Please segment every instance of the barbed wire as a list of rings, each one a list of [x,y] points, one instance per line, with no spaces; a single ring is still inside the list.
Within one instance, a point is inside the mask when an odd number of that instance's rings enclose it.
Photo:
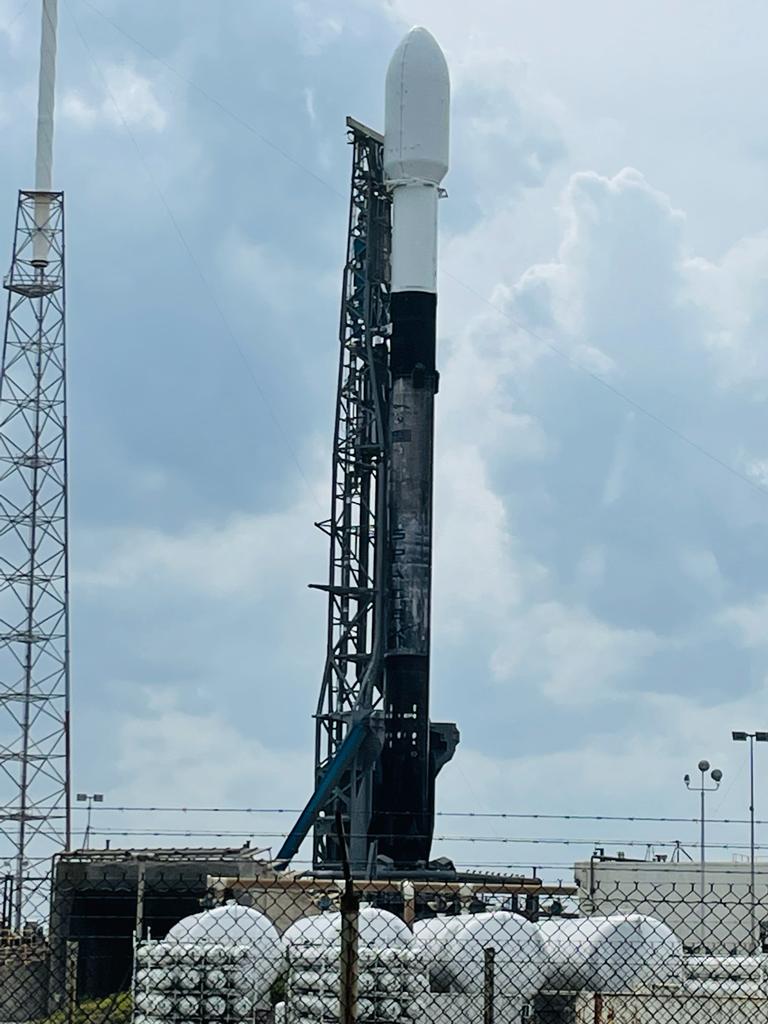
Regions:
[[[512,812],[440,811],[435,811],[435,818],[451,818],[529,820],[548,821],[582,821],[671,824],[699,824],[701,819],[697,817],[671,816],[549,813]],[[239,806],[226,807],[208,806],[141,805],[95,804],[92,813],[112,812],[125,813],[163,813],[250,814],[279,815],[286,814],[297,815],[301,813],[302,808],[266,808]],[[750,825],[750,818],[728,818],[706,817],[707,825]],[[73,812],[87,813],[87,806],[75,804],[72,808]],[[2,808],[2,813],[17,813],[19,808]],[[768,819],[756,819],[755,825],[768,825]],[[57,808],[40,808],[51,811]],[[392,814],[408,812],[392,812]]]
[[[578,846],[594,847],[603,845],[632,848],[666,848],[679,849],[683,844],[679,840],[661,839],[616,838],[607,839],[603,838],[540,837],[536,836],[516,837],[457,835],[444,834],[431,837],[436,842],[467,843],[480,844]],[[136,828],[116,829],[91,827],[90,836],[111,836],[161,838],[180,837],[190,838],[205,837],[251,840],[284,840],[289,833],[284,832],[255,832],[243,830],[179,829],[156,830]],[[704,849],[731,850],[751,850],[750,843],[722,843],[707,841]],[[768,850],[768,845],[755,844],[754,850]],[[353,833],[348,838],[360,838],[366,834],[357,835]]]

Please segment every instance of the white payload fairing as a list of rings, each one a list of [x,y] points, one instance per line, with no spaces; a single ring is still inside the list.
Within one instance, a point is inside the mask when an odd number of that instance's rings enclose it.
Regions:
[[[386,78],[385,106],[384,171],[385,181],[393,196],[392,256],[391,285],[393,293],[413,291],[437,293],[437,207],[440,184],[449,168],[450,79],[445,57],[433,36],[424,28],[418,27],[411,30],[400,43],[390,62]]]

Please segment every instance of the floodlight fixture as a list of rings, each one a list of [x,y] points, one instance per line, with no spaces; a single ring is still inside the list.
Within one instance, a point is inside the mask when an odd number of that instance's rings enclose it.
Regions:
[[[732,740],[737,741],[749,741],[750,805],[749,803],[750,823],[750,921],[751,952],[755,952],[758,947],[758,939],[756,915],[755,876],[755,782],[754,755],[754,742],[768,742],[768,731],[757,731],[753,732],[739,731],[732,731]]]

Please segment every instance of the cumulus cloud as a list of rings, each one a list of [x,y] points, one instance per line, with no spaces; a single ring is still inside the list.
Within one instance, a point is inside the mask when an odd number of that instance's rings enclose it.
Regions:
[[[734,623],[753,622],[752,607],[721,615],[724,594],[747,581],[723,554],[724,545],[739,543],[737,531],[752,507],[749,490],[695,450],[696,443],[738,466],[747,434],[712,430],[713,422],[733,424],[733,390],[711,357],[710,331],[725,309],[730,257],[705,269],[715,281],[710,294],[691,286],[699,269],[686,246],[684,214],[637,170],[627,168],[610,177],[587,171],[571,175],[559,202],[563,233],[554,259],[506,276],[504,241],[494,225],[508,219],[507,211],[494,210],[481,222],[493,249],[498,274],[489,304],[483,309],[468,296],[443,347],[438,442],[443,519],[438,519],[437,615],[471,630],[481,651],[478,673],[520,693],[530,709],[592,707],[606,726],[630,734],[624,707],[649,692],[685,695],[691,684],[679,667],[691,658],[704,691],[713,686],[734,637]],[[475,230],[451,240],[452,275],[461,280],[473,259]],[[674,432],[686,433],[695,444],[689,448]],[[760,458],[752,458],[751,473],[759,474]],[[703,665],[697,652],[710,651]]]
[[[266,746],[260,738],[236,725],[218,709],[205,712],[190,710],[183,691],[176,689],[157,688],[143,690],[142,712],[127,715],[120,721],[116,739],[116,766],[124,780],[116,796],[127,803],[144,801],[149,793],[157,804],[179,805],[193,797],[196,804],[223,806],[253,801],[253,780],[259,780],[259,803],[279,807],[293,800],[304,766],[294,749],[280,751]]]
[[[340,36],[344,28],[344,20],[337,4],[324,0],[318,3],[314,0],[311,4],[303,0],[298,0],[293,6],[302,49],[308,55],[317,56],[331,43]]]
[[[252,516],[240,515],[221,525],[204,524],[179,534],[147,529],[120,530],[98,539],[104,558],[92,568],[85,568],[77,574],[77,584],[92,589],[119,589],[142,586],[182,587],[188,594],[195,591],[211,594],[233,596],[264,587],[267,581],[279,576],[289,549],[294,560],[297,538],[312,536],[307,528],[309,508],[302,506],[293,514],[277,513],[272,515]],[[95,544],[98,537],[92,535],[89,544]],[[310,545],[301,544],[304,554]]]
[[[102,126],[119,127],[126,125],[159,134],[166,128],[168,121],[168,112],[158,100],[152,80],[128,65],[110,64],[103,69],[104,80],[96,96],[76,90],[67,91],[62,98],[61,109],[63,116],[86,130]]]
[[[453,164],[459,175],[468,170],[472,174],[475,197],[483,209],[491,209],[516,197],[520,189],[540,186],[546,179],[550,171],[565,155],[565,145],[557,120],[559,113],[553,103],[531,95],[525,83],[525,68],[503,49],[485,49],[468,50],[452,64],[453,107],[455,128],[452,143],[453,151],[461,157]]]
[[[25,33],[26,26],[22,17],[26,12],[25,8],[15,4],[10,0],[0,0],[0,36],[4,36],[15,50]]]
[[[693,258],[687,266],[688,283],[695,301],[700,303],[708,318],[706,339],[724,387],[738,388],[764,400],[768,391],[768,358],[764,341],[768,324],[768,231],[756,236],[740,240],[727,251],[719,262]]]
[[[622,713],[633,718],[633,729],[628,732],[607,730],[599,718],[593,718],[585,730],[573,733],[569,745],[553,750],[491,755],[479,748],[461,748],[461,756],[445,767],[441,788],[441,807],[448,815],[438,819],[438,833],[452,837],[438,843],[439,852],[468,865],[543,866],[545,876],[569,879],[572,862],[588,857],[595,847],[636,849],[632,856],[644,857],[649,849],[669,853],[678,841],[695,846],[696,808],[682,782],[683,773],[692,771],[700,755],[726,769],[723,790],[709,799],[708,812],[713,818],[739,814],[732,809],[741,789],[746,810],[745,763],[733,764],[730,729],[747,721],[768,694],[765,682],[750,695],[721,694],[718,700],[704,704],[696,698],[642,693],[622,705]],[[710,824],[709,842],[744,843],[746,835],[729,827]],[[628,814],[694,818],[694,822],[630,822],[608,820]],[[481,816],[475,823],[451,814],[470,808]],[[570,815],[603,815],[606,819],[567,821]],[[482,842],[461,839],[474,831],[484,837]],[[512,810],[509,818],[481,817]],[[560,820],[546,820],[546,812],[565,817]]]
[[[748,648],[768,649],[768,595],[760,595],[756,600],[724,608],[719,615],[721,623],[733,630],[738,643]]]
[[[494,676],[501,682],[513,683],[523,676],[534,683],[542,694],[555,703],[577,705],[612,698],[625,676],[638,668],[636,663],[659,648],[659,639],[648,630],[621,630],[607,625],[583,608],[564,606],[557,602],[547,602],[532,606],[525,614],[509,620],[502,640],[491,659]]]
[[[255,309],[271,308],[275,311],[285,311],[302,288],[314,291],[326,285],[334,289],[334,294],[338,292],[338,280],[329,281],[322,273],[308,282],[304,280],[294,261],[283,253],[274,243],[245,237],[240,230],[234,228],[222,245],[220,259],[222,276],[229,288],[239,294],[241,290],[247,290],[249,304]]]

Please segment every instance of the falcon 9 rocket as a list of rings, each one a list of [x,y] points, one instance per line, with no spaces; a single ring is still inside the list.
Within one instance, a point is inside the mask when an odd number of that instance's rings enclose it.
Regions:
[[[387,628],[384,667],[384,737],[374,824],[378,853],[391,857],[399,864],[426,862],[429,857],[433,826],[433,774],[430,770],[430,731],[429,708],[434,402],[438,384],[436,365],[437,230],[440,183],[448,170],[450,86],[447,64],[439,45],[425,28],[413,28],[394,52],[387,72],[385,100],[384,179],[392,194],[390,392],[389,414],[386,615]]]

